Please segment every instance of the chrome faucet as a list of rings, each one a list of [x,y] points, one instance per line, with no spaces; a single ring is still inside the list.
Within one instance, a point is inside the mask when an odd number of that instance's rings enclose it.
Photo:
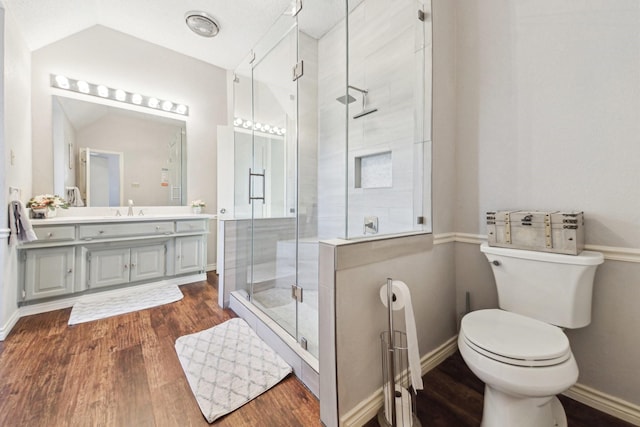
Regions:
[[[127,216],[132,216],[134,215],[133,211],[133,207],[134,205],[133,200],[129,199],[128,202],[128,209]]]

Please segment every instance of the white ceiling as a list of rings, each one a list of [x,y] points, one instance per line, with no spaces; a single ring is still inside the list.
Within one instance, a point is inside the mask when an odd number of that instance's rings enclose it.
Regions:
[[[292,0],[54,0],[3,0],[8,13],[17,23],[31,52],[94,25],[102,25],[198,59],[228,69],[234,69],[249,53],[251,49],[281,14],[291,9]],[[300,26],[310,35],[319,38],[344,15],[344,0],[308,0],[304,5],[304,14],[300,14]],[[194,10],[204,11],[216,18],[220,26],[220,32],[215,38],[204,38],[196,35],[187,28],[184,21],[185,13]]]

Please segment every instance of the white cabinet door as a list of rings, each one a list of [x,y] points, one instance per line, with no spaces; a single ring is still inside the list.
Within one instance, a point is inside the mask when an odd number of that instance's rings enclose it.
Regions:
[[[91,250],[89,256],[89,279],[88,288],[96,288],[114,285],[129,282],[130,248],[118,248],[115,249]]]
[[[175,251],[176,255],[175,274],[179,274],[191,272],[204,271],[204,242],[202,236],[198,235],[199,236],[193,236],[177,237],[175,240]]]
[[[25,266],[25,299],[27,300],[50,297],[74,292],[73,291],[74,279],[74,247],[56,247],[54,248],[35,249],[27,251]]]
[[[133,248],[132,247],[131,252],[130,279],[132,282],[162,277],[165,275],[165,244],[160,245],[156,245]]]
[[[142,281],[165,276],[165,244],[157,244],[138,247],[91,250],[89,257],[89,288],[105,287],[124,283]]]

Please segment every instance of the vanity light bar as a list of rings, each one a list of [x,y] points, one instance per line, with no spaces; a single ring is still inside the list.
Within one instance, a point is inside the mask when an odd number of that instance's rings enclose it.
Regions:
[[[276,126],[272,126],[268,124],[264,124],[257,122],[255,124],[250,120],[246,120],[236,117],[233,122],[236,127],[247,129],[252,129],[254,130],[281,136],[286,134],[286,128],[280,128]]]
[[[87,81],[72,79],[62,75],[58,75],[50,74],[50,80],[51,86],[62,89],[126,103],[164,111],[181,115],[188,116],[189,112],[188,106],[170,101],[125,91],[121,89],[110,88],[105,86],[86,82]]]

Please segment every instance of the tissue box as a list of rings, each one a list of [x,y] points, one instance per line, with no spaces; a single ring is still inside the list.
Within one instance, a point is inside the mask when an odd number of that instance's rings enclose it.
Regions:
[[[564,212],[554,211],[550,212],[517,210],[519,211],[497,211],[487,212],[486,216],[489,246],[548,252],[575,255],[579,254],[584,248],[584,217],[583,212]]]

